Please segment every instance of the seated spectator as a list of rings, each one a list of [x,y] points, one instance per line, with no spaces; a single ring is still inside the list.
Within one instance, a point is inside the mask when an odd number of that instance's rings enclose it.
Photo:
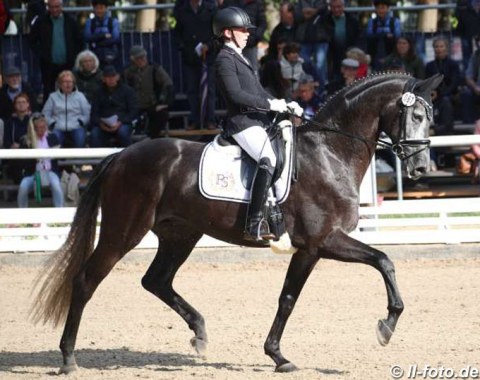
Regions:
[[[14,98],[13,105],[13,112],[11,117],[6,121],[3,139],[5,148],[10,149],[16,149],[20,147],[21,140],[27,134],[29,121],[31,113],[29,97],[26,93],[20,93]],[[20,182],[22,176],[23,160],[17,160],[14,159],[10,160],[5,160],[7,177],[17,184]]]
[[[366,77],[371,73],[370,62],[371,64],[371,57],[361,49],[357,47],[351,47],[346,52],[346,58],[350,58],[355,60],[359,62],[359,66],[357,72],[356,78],[358,79]]]
[[[93,0],[92,4],[94,11],[94,18],[88,18],[84,27],[84,40],[88,45],[90,50],[94,51],[100,62],[100,66],[103,67],[106,65],[118,65],[120,34],[119,20],[109,15],[108,9],[108,0]]]
[[[457,35],[459,35],[461,39],[462,45],[463,67],[466,68],[471,57],[474,51],[474,40],[477,35],[480,35],[480,0],[465,1],[464,7],[457,0],[456,14],[458,22],[456,28]]]
[[[404,72],[408,73],[416,78],[421,79],[425,79],[425,68],[423,63],[421,59],[417,57],[415,51],[415,47],[412,41],[409,37],[405,36],[400,36],[396,41],[395,48],[393,52],[385,58],[384,65],[384,70],[387,70],[387,68],[391,68],[399,63],[403,66]]]
[[[63,207],[64,198],[58,174],[56,173],[57,165],[55,160],[47,159],[39,159],[37,160],[24,160],[24,176],[20,183],[17,199],[18,207],[24,208],[28,207],[28,198],[29,194],[33,189],[37,200],[41,200],[41,188],[49,186],[52,193],[53,203],[55,207]],[[60,144],[56,135],[48,132],[48,124],[47,120],[43,115],[36,113],[30,119],[27,135],[22,140],[20,148],[41,149],[46,149],[56,147]]]
[[[341,90],[342,88],[351,84],[357,79],[356,77],[359,66],[359,63],[356,59],[347,58],[342,61],[341,68],[342,77],[340,80],[331,82],[327,86],[327,95],[332,95]]]
[[[3,138],[4,132],[4,123],[12,116],[13,110],[13,101],[18,94],[22,93],[26,93],[30,100],[30,106],[35,112],[40,108],[36,101],[36,97],[32,89],[28,84],[22,80],[21,70],[18,67],[12,66],[5,69],[3,78],[5,82],[0,90],[0,140]],[[5,146],[3,141],[0,141],[0,148],[1,147]]]
[[[273,96],[278,99],[290,99],[290,93],[291,89],[289,80],[283,77],[280,62],[276,60],[271,60],[266,62],[263,66],[262,70],[261,83],[265,90],[269,92]]]
[[[464,123],[473,123],[479,119],[480,119],[480,51],[479,47],[480,43],[480,36],[477,36],[475,40],[477,47],[476,51],[471,56],[465,74],[465,82],[466,86],[461,95],[462,110]]]
[[[105,147],[109,146],[109,141],[114,137],[117,141],[116,146],[125,147],[131,144],[132,124],[139,114],[138,101],[135,91],[128,85],[120,81],[120,76],[114,66],[106,66],[103,71],[103,85],[96,94],[92,105],[91,130],[91,134],[90,147]]]
[[[372,60],[372,68],[374,71],[378,71],[382,69],[386,57],[394,51],[395,41],[401,34],[401,24],[399,19],[390,13],[390,0],[374,0],[374,4],[375,10],[373,15],[368,21],[366,28],[367,50]]]
[[[102,74],[99,68],[99,60],[93,52],[89,50],[85,50],[80,53],[77,56],[74,68],[74,73],[76,81],[77,90],[84,94],[90,104],[92,104],[94,95],[102,85]]]
[[[125,69],[123,76],[127,84],[135,90],[139,104],[140,113],[146,114],[148,122],[145,131],[150,138],[156,138],[160,136],[160,132],[165,129],[169,116],[169,107],[173,104],[174,98],[174,93],[173,82],[169,75],[161,66],[149,63],[146,50],[142,46],[134,45],[130,51],[130,58],[131,62],[130,66]]]
[[[290,82],[290,98],[294,92],[298,89],[298,83],[301,77],[305,75],[303,67],[303,60],[300,56],[300,51],[301,47],[298,43],[294,42],[290,42],[285,45],[283,52],[283,56],[280,62],[282,77],[286,79]]]
[[[454,98],[457,94],[460,81],[460,72],[458,63],[453,60],[449,57],[449,42],[445,37],[441,36],[433,39],[434,56],[434,60],[427,63],[425,70],[426,78],[438,73],[443,75],[443,80],[436,90],[433,91],[432,96],[434,112],[434,126],[435,134],[440,135],[448,135],[453,133],[454,117]]]
[[[321,102],[320,96],[316,92],[316,88],[317,84],[314,80],[312,76],[306,75],[300,80],[297,92],[298,96],[296,99],[298,103],[304,110],[303,116],[307,119],[313,119],[315,115],[320,108]]]
[[[85,147],[86,139],[86,128],[89,122],[91,107],[84,94],[75,89],[75,79],[74,75],[71,71],[65,70],[58,75],[57,82],[58,89],[54,92],[50,94],[43,108],[43,113],[48,121],[50,130],[57,136],[61,146],[65,146],[77,148],[81,148]]]

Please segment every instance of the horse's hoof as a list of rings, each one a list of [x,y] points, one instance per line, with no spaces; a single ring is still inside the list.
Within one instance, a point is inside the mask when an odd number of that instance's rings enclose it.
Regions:
[[[205,356],[207,349],[207,341],[204,340],[196,337],[192,337],[194,338],[191,338],[190,343],[197,353],[198,354],[201,356]]]
[[[298,370],[298,369],[293,363],[289,362],[287,362],[276,367],[275,372],[284,373],[292,372]]]
[[[385,322],[385,320],[379,320],[376,329],[377,340],[381,346],[386,346],[389,342],[393,334],[393,332],[390,328]]]
[[[67,364],[69,365],[64,365],[59,369],[58,373],[59,375],[63,374],[68,375],[76,371],[78,371],[78,367],[77,364]]]

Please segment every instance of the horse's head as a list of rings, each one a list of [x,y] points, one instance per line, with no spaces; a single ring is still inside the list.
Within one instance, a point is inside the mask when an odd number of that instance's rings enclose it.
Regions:
[[[409,178],[417,179],[429,170],[430,162],[429,146],[430,142],[428,138],[430,125],[433,121],[433,109],[431,97],[432,91],[441,83],[443,76],[438,74],[424,80],[420,80],[412,78],[407,81],[404,87],[400,98],[396,100],[396,107],[400,108],[398,121],[387,133],[392,140],[392,148],[394,152],[402,161]]]

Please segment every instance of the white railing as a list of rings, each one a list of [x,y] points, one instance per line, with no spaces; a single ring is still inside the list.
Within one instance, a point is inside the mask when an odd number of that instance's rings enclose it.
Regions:
[[[360,208],[361,218],[357,229],[350,235],[368,244],[442,243],[480,242],[480,218],[474,214],[480,214],[480,198],[465,198],[461,199],[439,199],[396,201],[384,201],[382,204]],[[0,209],[0,252],[51,251],[60,247],[68,233],[70,224],[76,208],[32,208],[30,209]],[[92,158],[101,158],[121,150],[116,148],[89,148],[87,149],[60,149],[36,150],[32,149],[0,150],[0,159],[29,159],[41,157],[87,159]],[[445,146],[465,146],[480,143],[480,135],[459,135],[451,136],[431,137],[432,147]],[[157,238],[150,232],[137,247],[142,248],[157,248]],[[371,198],[376,200],[375,174],[373,169],[364,181],[371,192]],[[204,236],[196,246],[225,246],[229,244]],[[428,214],[419,217],[418,214]]]

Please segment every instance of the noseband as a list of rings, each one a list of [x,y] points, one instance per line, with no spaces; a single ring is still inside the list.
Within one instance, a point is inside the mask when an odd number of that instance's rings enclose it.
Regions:
[[[407,110],[414,105],[418,100],[425,108],[428,120],[433,120],[433,108],[425,99],[420,96],[413,93],[416,80],[412,78],[406,84],[401,98],[398,103],[400,110],[400,127],[396,142],[388,144],[396,156],[401,160],[405,160],[424,151],[425,150],[430,147],[430,139],[406,139],[407,119]],[[412,153],[407,155],[406,150],[407,147],[418,148]],[[382,141],[380,142],[384,144],[386,142]]]

